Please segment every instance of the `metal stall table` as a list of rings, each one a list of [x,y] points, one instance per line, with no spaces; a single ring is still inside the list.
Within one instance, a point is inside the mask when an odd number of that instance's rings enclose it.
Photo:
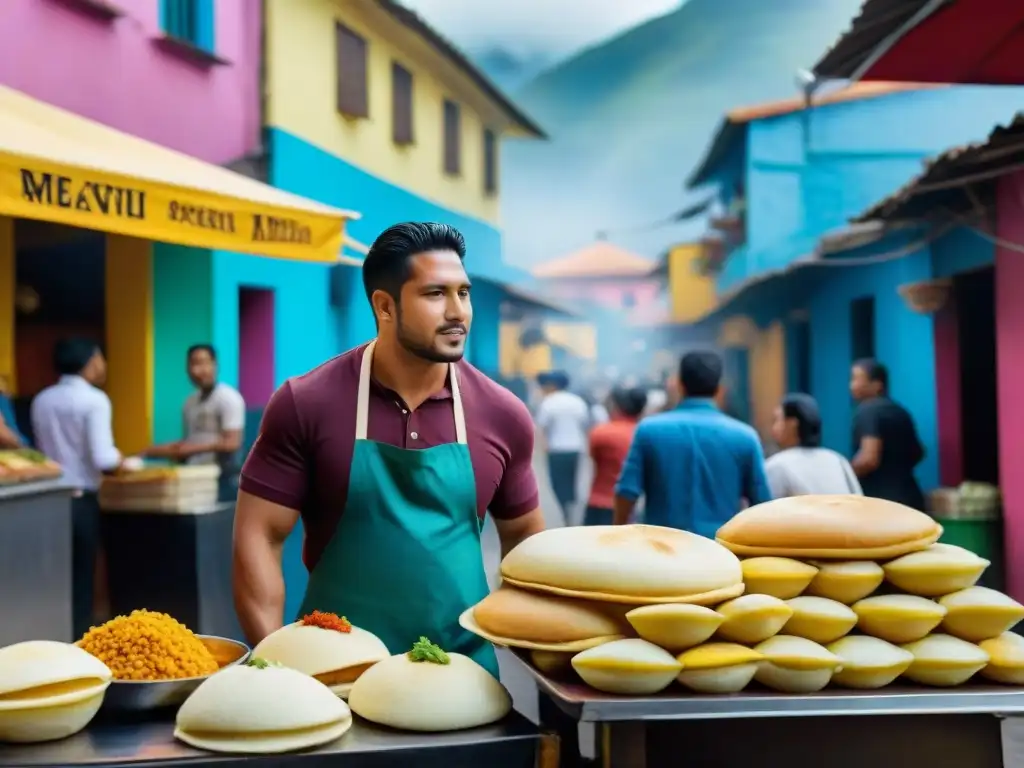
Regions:
[[[25,640],[41,638],[62,641],[72,640],[72,488],[61,479],[0,486],[0,617],[0,647]]]
[[[612,768],[656,768],[663,765],[717,768],[751,764],[763,768],[910,768],[920,765],[932,768],[1024,768],[1024,689],[981,685],[945,690],[893,686],[882,691],[852,691],[828,690],[806,696],[755,691],[732,695],[687,695],[679,689],[653,697],[624,697],[600,694],[583,684],[553,681],[519,659],[536,680],[540,691],[573,724],[594,723],[598,761]],[[571,746],[573,739],[565,725],[547,721],[542,715],[542,725],[567,734],[563,744]],[[563,751],[561,764],[567,768],[580,758]]]
[[[298,753],[266,756],[212,754],[195,750],[174,739],[172,718],[129,723],[97,720],[84,731],[65,740],[35,745],[0,745],[0,768],[69,768],[76,765],[94,768],[198,768],[205,766],[264,768],[475,768],[557,768],[557,748],[552,737],[542,736],[534,726],[516,713],[500,723],[472,730],[438,734],[404,733],[373,726],[357,718],[349,732],[339,740],[320,748]]]

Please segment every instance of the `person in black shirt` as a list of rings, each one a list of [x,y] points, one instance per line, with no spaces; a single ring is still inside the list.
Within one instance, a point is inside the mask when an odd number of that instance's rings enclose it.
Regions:
[[[888,372],[885,366],[873,359],[863,359],[855,362],[852,368],[850,386],[852,396],[858,403],[854,416],[853,442],[854,457],[851,463],[861,483],[865,495],[894,501],[924,511],[924,495],[913,474],[914,468],[925,455],[909,411],[888,397]]]

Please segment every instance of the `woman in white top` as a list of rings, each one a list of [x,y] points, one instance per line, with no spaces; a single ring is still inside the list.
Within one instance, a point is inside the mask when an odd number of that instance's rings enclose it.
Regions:
[[[814,494],[851,494],[862,495],[862,489],[848,460],[835,451],[821,447],[821,420],[819,408],[813,397],[803,394],[788,394],[775,411],[772,433],[781,450],[766,461],[766,472],[769,485],[774,498]]]

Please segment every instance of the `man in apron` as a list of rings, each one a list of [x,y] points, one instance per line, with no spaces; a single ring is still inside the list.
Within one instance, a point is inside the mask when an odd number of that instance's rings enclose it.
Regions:
[[[235,522],[234,585],[236,608],[249,641],[255,643],[282,625],[285,593],[281,547],[301,516],[304,528],[303,560],[310,574],[299,616],[314,610],[333,612],[378,635],[393,653],[405,652],[423,634],[446,649],[470,655],[496,675],[497,666],[492,647],[459,627],[458,616],[488,593],[479,538],[484,511],[491,510],[504,552],[544,527],[532,465],[533,424],[525,404],[462,359],[472,318],[469,280],[463,266],[466,245],[460,232],[446,225],[408,222],[387,229],[374,243],[363,264],[363,282],[379,328],[376,340],[340,355],[308,373],[287,381],[273,396],[265,411],[259,436],[243,468]],[[298,579],[285,563],[289,583]]]

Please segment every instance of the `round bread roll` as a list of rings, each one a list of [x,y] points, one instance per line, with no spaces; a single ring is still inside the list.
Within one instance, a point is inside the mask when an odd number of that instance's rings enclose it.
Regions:
[[[818,571],[817,567],[790,558],[776,557],[756,557],[743,560],[741,564],[746,594],[763,594],[786,600],[800,595],[809,585]]]
[[[531,590],[587,599],[636,605],[671,603],[713,604],[743,593],[741,566],[737,558],[727,550],[709,539],[680,530],[648,525],[610,526],[565,527],[545,530],[523,541],[504,558],[501,565],[502,576],[507,583]]]
[[[878,689],[889,685],[908,669],[914,658],[912,653],[878,638],[866,636],[847,636],[827,646],[828,650],[842,659],[842,668],[833,675],[832,682],[843,687],[855,689]]]
[[[355,680],[372,665],[388,657],[390,653],[382,641],[374,634],[355,626],[346,632],[309,625],[300,621],[285,626],[269,635],[255,647],[252,655],[296,670],[311,676],[328,686],[337,695],[345,699]]]
[[[833,642],[846,635],[855,627],[858,621],[858,616],[851,608],[837,601],[811,596],[800,596],[786,601],[794,613],[782,629],[782,633],[805,638],[823,645]]]
[[[943,634],[934,634],[912,643],[907,644],[902,647],[913,654],[914,660],[903,675],[909,679],[920,684],[941,687],[953,687],[965,683],[990,662],[989,654],[978,646],[952,636]]]
[[[657,693],[668,687],[684,667],[677,659],[660,647],[641,639],[624,639],[593,648],[573,656],[572,665],[582,680],[593,688],[603,692],[624,695],[649,695]]]
[[[17,643],[0,649],[0,710],[57,705],[67,700],[77,700],[83,692],[102,693],[112,680],[112,672],[102,661],[75,645],[61,642],[41,640]]]
[[[912,642],[923,638],[938,626],[946,615],[947,609],[935,602],[918,596],[893,594],[869,597],[856,602],[852,607],[858,618],[858,627],[861,632],[897,644]]]
[[[757,645],[754,650],[764,655],[764,661],[757,670],[755,679],[763,685],[776,691],[787,693],[809,693],[819,691],[827,685],[836,670],[842,668],[842,659],[820,645],[804,638],[786,635],[777,635]]]
[[[903,556],[883,565],[885,576],[889,582],[902,591],[927,597],[936,597],[971,587],[976,583],[990,563],[969,550],[958,546],[942,543],[936,543],[924,550]]]
[[[761,642],[779,633],[793,614],[793,609],[784,601],[768,595],[752,594],[740,596],[717,607],[717,612],[725,618],[716,633],[720,638],[728,641],[750,645]]]
[[[1010,685],[1024,685],[1024,637],[1012,632],[1005,632],[997,637],[985,640],[979,643],[979,647],[989,655],[990,661],[980,672],[981,676],[992,681]]]
[[[945,596],[937,602],[947,610],[941,626],[945,632],[961,639],[973,642],[994,638],[1009,630],[1024,618],[1024,605],[1003,593],[985,587],[973,586]]]
[[[815,563],[818,570],[806,591],[808,595],[826,598],[848,605],[852,604],[872,594],[883,582],[885,574],[881,565],[871,561],[845,561],[837,562],[822,561]]]
[[[724,621],[724,617],[710,608],[689,604],[663,604],[638,607],[626,613],[626,618],[640,637],[671,652],[678,652],[700,644],[710,638]]]
[[[735,553],[744,556],[778,556],[800,558],[859,560],[887,559],[924,549],[937,541],[943,528],[926,514],[898,503],[876,498],[850,495],[806,495],[779,499],[754,506],[739,513],[719,529],[716,540]]]
[[[226,668],[206,679],[181,706],[176,717],[174,737],[195,748],[215,752],[246,754],[272,754],[301,750],[328,743],[340,737],[350,728],[352,720],[349,707],[320,682],[299,671],[254,658],[246,664]]]
[[[395,729],[422,732],[444,732],[478,727],[500,720],[511,711],[512,703],[509,693],[491,674],[469,657],[455,653],[447,653],[422,637],[409,653],[393,656],[371,667],[354,683],[348,700],[353,712],[366,720]]]
[[[678,656],[678,661],[684,666],[677,679],[682,685],[698,693],[721,694],[737,693],[743,690],[754,677],[763,658],[759,652],[742,645],[731,643],[709,643],[691,649]]]
[[[578,651],[595,645],[624,637],[627,629],[625,623],[615,618],[597,604],[504,586],[489,595],[471,609],[472,622],[461,622],[464,628],[496,644],[533,650]]]

